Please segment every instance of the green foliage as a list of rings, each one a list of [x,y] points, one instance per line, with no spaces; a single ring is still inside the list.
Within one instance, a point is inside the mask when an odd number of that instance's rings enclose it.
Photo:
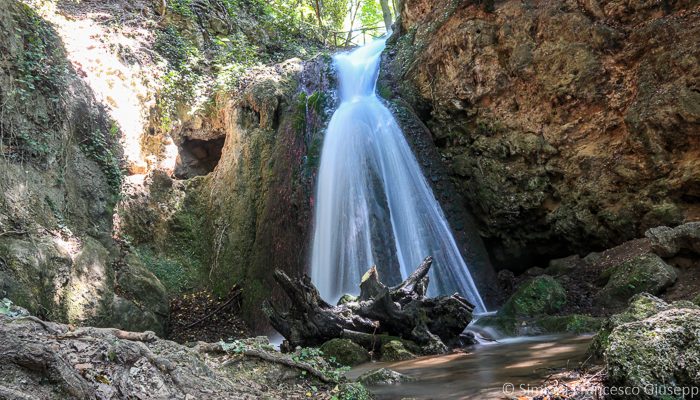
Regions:
[[[85,154],[99,165],[106,177],[111,189],[115,193],[119,193],[122,180],[122,172],[120,166],[120,159],[114,154],[112,149],[114,145],[111,139],[110,133],[97,129],[80,142],[80,147],[84,154]]]
[[[24,43],[24,50],[21,55],[21,59],[17,60],[15,64],[19,66],[19,75],[17,80],[20,84],[18,91],[22,100],[27,100],[32,92],[38,89],[55,101],[58,101],[58,91],[63,87],[62,83],[67,70],[67,65],[63,56],[59,54],[61,46],[53,31],[33,10],[25,6],[27,17],[23,21],[21,28],[17,29],[16,36],[21,37]]]
[[[360,383],[355,382],[353,383],[347,383],[339,385],[338,390],[338,394],[331,397],[331,400],[370,400],[374,398],[370,392]]]
[[[322,92],[318,91],[311,94],[308,98],[307,104],[309,109],[313,110],[320,115],[323,111],[324,106],[326,101],[326,94]]]
[[[321,3],[323,7],[322,10],[323,18],[327,20],[329,27],[340,30],[343,28],[343,24],[349,11],[350,2],[347,0],[326,0]]]
[[[195,17],[191,7],[191,0],[168,0],[168,7],[171,11],[184,17]]]
[[[384,25],[381,6],[378,0],[364,0],[361,8],[360,15],[360,20],[363,27],[378,27]]]
[[[171,25],[157,33],[156,42],[154,48],[168,63],[168,70],[163,79],[163,86],[157,103],[160,119],[160,126],[163,131],[169,131],[173,125],[173,119],[177,114],[178,104],[192,103],[195,98],[196,88],[202,77],[199,69],[202,58],[198,48],[187,40]]]

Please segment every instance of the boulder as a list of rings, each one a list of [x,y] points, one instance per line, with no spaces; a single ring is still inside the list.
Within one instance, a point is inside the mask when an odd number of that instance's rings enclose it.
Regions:
[[[604,271],[601,277],[608,282],[599,292],[594,300],[599,306],[612,308],[624,306],[632,296],[639,293],[646,292],[657,295],[676,281],[677,275],[674,268],[665,263],[657,254],[642,254],[618,265],[611,267]]]
[[[333,359],[340,364],[347,366],[354,366],[369,361],[370,359],[368,352],[361,346],[348,339],[333,339],[324,343],[320,348],[324,356],[328,359]]]
[[[622,312],[614,315],[603,322],[591,345],[589,352],[593,355],[598,357],[602,357],[605,350],[609,344],[609,338],[614,329],[624,324],[640,321],[653,316],[660,312],[681,306],[684,308],[689,308],[698,307],[686,301],[670,304],[648,293],[641,293],[633,296],[630,300],[628,308]]]
[[[683,250],[695,253],[700,255],[700,222],[690,222],[673,228],[662,226],[650,229],[645,232],[645,236],[651,240],[652,246],[652,251],[662,257],[669,258],[674,256]]]
[[[381,346],[381,361],[402,361],[412,359],[416,357],[415,355],[407,350],[402,342],[397,340],[393,340]]]
[[[369,371],[361,375],[358,379],[359,382],[365,385],[372,385],[395,384],[405,382],[413,381],[414,379],[408,376],[386,368],[377,369]]]
[[[562,285],[549,275],[541,275],[531,280],[526,282],[519,287],[516,291],[506,302],[502,308],[498,313],[499,316],[518,317],[533,317],[553,313],[561,309],[566,303],[566,292]]]
[[[642,388],[641,392],[627,397],[633,399],[684,398],[680,390],[700,387],[700,309],[672,308],[640,321],[623,324],[613,330],[604,353],[607,366],[609,385]]]
[[[169,313],[169,302],[166,289],[153,273],[149,271],[135,255],[129,255],[124,258],[124,263],[117,275],[117,284],[119,288],[119,296],[115,296],[112,306],[112,319],[110,326],[136,331],[151,330],[162,336],[165,332],[166,324]]]

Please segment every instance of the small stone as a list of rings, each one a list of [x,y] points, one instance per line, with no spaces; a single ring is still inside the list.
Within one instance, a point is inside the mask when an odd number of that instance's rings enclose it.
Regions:
[[[369,371],[363,374],[358,378],[358,382],[367,385],[375,385],[394,384],[411,381],[415,380],[409,376],[400,373],[386,368],[382,368],[375,370]]]

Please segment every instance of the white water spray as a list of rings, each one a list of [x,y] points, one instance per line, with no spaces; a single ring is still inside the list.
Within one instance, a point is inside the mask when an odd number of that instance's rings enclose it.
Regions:
[[[385,46],[385,40],[378,40],[351,52],[337,55],[334,59],[339,75],[341,104],[332,117],[324,141],[319,169],[311,268],[312,280],[326,300],[336,300],[342,294],[356,292],[362,276],[370,266],[377,265],[382,281],[392,284],[403,280],[429,255],[433,257],[429,290],[430,295],[459,293],[474,304],[477,312],[487,311],[458,248],[442,211],[395,119],[374,93],[381,54]]]

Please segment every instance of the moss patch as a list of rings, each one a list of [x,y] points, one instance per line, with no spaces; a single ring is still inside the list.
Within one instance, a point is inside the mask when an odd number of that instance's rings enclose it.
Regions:
[[[510,317],[533,317],[547,314],[555,312],[561,309],[566,304],[566,292],[562,285],[549,275],[541,275],[523,284],[506,302],[498,314],[499,316]]]

